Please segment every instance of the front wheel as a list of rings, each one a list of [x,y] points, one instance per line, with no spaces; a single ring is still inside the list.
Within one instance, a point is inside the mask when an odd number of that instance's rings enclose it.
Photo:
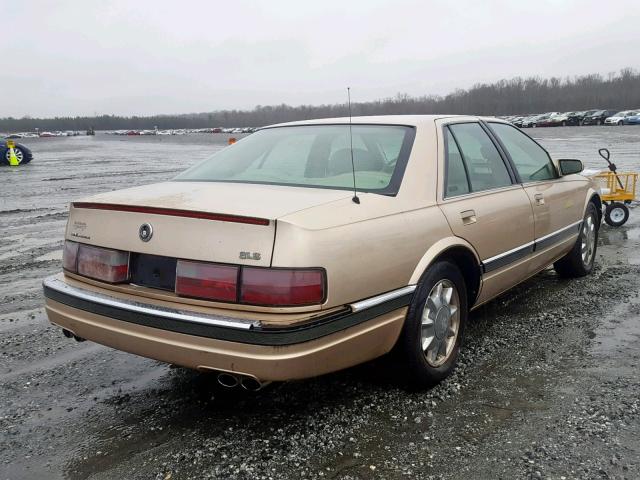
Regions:
[[[577,240],[570,252],[562,258],[554,263],[554,267],[557,273],[563,277],[580,277],[588,275],[593,269],[597,245],[599,225],[598,221],[599,217],[596,207],[593,203],[589,203],[584,218],[582,222]]]
[[[450,375],[456,365],[464,332],[467,316],[467,292],[463,276],[457,266],[448,261],[439,261],[429,268],[418,285],[411,303],[399,342],[400,350],[407,365],[410,379],[415,386],[423,388],[433,386]]]
[[[624,225],[627,221],[629,217],[629,211],[628,207],[624,204],[619,202],[614,202],[606,205],[605,216],[605,222],[609,225],[613,227],[618,227]]]

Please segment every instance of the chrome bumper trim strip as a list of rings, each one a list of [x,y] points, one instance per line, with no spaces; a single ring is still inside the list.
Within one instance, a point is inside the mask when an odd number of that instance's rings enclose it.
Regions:
[[[73,297],[88,301],[93,303],[131,312],[169,319],[206,325],[242,329],[249,329],[260,326],[260,322],[233,318],[222,316],[201,315],[183,311],[176,309],[157,306],[153,306],[133,301],[118,299],[102,294],[90,291],[69,285],[54,276],[46,278],[43,282],[44,287]]]
[[[97,315],[146,327],[219,340],[265,346],[283,346],[297,344],[318,339],[358,325],[408,306],[411,301],[412,294],[393,293],[390,299],[362,311],[354,312],[347,308],[332,313],[313,316],[308,321],[301,324],[280,327],[266,326],[258,322],[252,323],[233,318],[194,315],[178,310],[150,308],[150,305],[122,302],[106,295],[102,296],[67,285],[60,279],[49,277],[43,283],[45,298],[79,310]]]

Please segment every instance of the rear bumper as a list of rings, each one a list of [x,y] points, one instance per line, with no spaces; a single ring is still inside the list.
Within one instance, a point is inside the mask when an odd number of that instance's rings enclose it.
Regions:
[[[289,327],[262,327],[260,322],[216,315],[212,316],[124,300],[69,285],[59,277],[49,277],[43,284],[46,300],[46,311],[51,322],[72,332],[76,335],[117,349],[194,369],[228,371],[252,376],[262,381],[277,381],[310,377],[346,368],[375,358],[389,351],[397,341],[412,294],[412,287],[393,292],[381,302],[359,302],[350,309],[315,319],[311,322]]]

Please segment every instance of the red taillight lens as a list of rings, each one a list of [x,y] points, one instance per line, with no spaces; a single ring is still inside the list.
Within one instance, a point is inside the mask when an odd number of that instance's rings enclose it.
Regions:
[[[237,299],[237,289],[238,267],[180,260],[178,260],[176,271],[176,277],[175,290],[178,295],[230,302],[235,302]]]
[[[80,244],[77,256],[77,273],[91,278],[111,283],[125,282],[128,278],[129,256],[128,252],[103,248]]]
[[[75,273],[77,272],[77,257],[79,244],[77,242],[69,241],[65,241],[63,249],[63,268],[68,271]]]
[[[241,292],[240,299],[241,303],[269,306],[294,306],[320,304],[324,298],[324,272],[319,269],[296,269],[292,270],[284,269],[248,268],[242,270]]]

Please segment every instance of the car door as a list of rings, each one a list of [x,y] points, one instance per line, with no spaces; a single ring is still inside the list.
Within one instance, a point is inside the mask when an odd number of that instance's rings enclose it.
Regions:
[[[475,249],[483,265],[483,281],[478,303],[488,300],[522,280],[528,274],[524,259],[533,251],[533,211],[527,195],[521,185],[517,184],[514,174],[483,126],[478,121],[441,123],[439,130],[442,164],[438,198],[439,204],[454,234],[468,241]]]
[[[494,134],[511,162],[530,200],[534,214],[535,253],[530,263],[530,271],[536,271],[556,260],[558,256],[569,250],[577,237],[584,212],[585,188],[584,182],[573,181],[571,177],[561,178],[547,151],[536,142],[518,129],[508,124],[489,121],[488,126]]]

